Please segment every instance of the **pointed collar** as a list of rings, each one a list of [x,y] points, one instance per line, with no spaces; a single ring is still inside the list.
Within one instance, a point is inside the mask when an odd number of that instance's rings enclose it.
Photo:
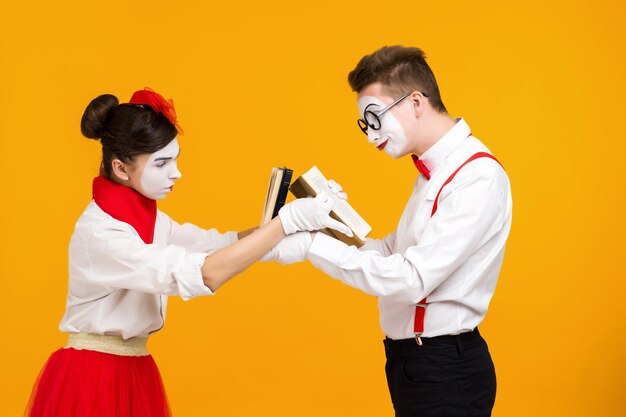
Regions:
[[[456,123],[453,127],[423,154],[418,158],[428,170],[432,173],[437,170],[438,167],[442,166],[447,156],[459,146],[461,142],[471,135],[471,131],[467,123],[461,118],[457,118]]]

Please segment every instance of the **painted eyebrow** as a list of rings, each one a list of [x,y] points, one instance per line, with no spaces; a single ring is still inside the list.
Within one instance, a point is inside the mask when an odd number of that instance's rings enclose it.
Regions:
[[[383,105],[381,106],[380,104],[375,102],[372,102],[364,106],[364,110],[372,106],[383,107],[385,106]]]
[[[157,158],[153,161],[155,162],[167,160],[169,160],[174,159],[171,157],[159,157],[161,158]],[[181,152],[181,149],[179,149],[179,151],[176,157],[177,158],[178,158]]]

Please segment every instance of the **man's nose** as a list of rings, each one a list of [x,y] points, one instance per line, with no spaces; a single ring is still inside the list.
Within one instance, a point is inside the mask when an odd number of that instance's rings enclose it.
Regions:
[[[380,137],[379,131],[369,128],[368,131],[368,142],[371,143],[375,143],[379,141]]]

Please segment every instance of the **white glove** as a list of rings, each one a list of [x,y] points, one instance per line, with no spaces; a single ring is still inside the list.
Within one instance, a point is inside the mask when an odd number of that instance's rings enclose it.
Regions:
[[[348,196],[344,191],[343,193],[343,189],[341,185],[335,181],[331,179],[327,183],[330,189],[334,192],[337,197],[344,200],[348,200]]]
[[[332,228],[349,236],[353,236],[352,231],[344,224],[330,217],[329,213],[333,205],[332,199],[326,193],[322,192],[314,198],[302,198],[287,204],[281,208],[278,214],[282,224],[285,233],[289,235],[298,231],[313,231],[326,228]]]
[[[300,232],[289,235],[283,239],[260,259],[261,262],[276,261],[285,265],[305,261],[308,255],[308,250],[312,242],[311,233],[307,231],[305,232]]]

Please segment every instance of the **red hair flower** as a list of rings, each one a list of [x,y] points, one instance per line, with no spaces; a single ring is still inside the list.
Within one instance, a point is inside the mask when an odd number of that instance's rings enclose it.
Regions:
[[[134,93],[127,104],[146,105],[152,108],[155,112],[163,114],[176,128],[179,134],[183,135],[183,130],[177,122],[177,117],[174,106],[174,103],[172,99],[167,100],[150,88],[146,87],[142,90],[139,90]]]

